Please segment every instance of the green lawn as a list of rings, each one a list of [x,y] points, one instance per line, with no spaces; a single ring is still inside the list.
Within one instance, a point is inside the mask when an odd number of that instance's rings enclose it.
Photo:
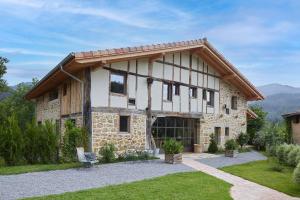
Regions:
[[[82,166],[80,163],[65,163],[63,164],[40,164],[32,165],[14,166],[10,166],[0,167],[0,175],[8,175],[25,173],[32,172],[44,171],[55,170],[60,170],[65,169],[74,168]]]
[[[274,166],[278,165],[278,161],[273,158],[269,158],[268,160],[251,162],[249,163],[221,168],[224,171],[241,177],[246,179],[268,187],[282,192],[295,197],[300,197],[300,187],[293,183],[292,178],[293,168],[287,166],[283,166],[284,168],[282,172],[278,172],[271,169],[273,165]]]
[[[186,173],[179,173],[156,178],[124,184],[94,189],[80,191],[78,192],[66,193],[59,195],[54,195],[36,198],[29,198],[32,199],[54,200],[75,199],[99,199],[120,200],[118,199],[127,200],[138,200],[142,199],[157,200],[194,200],[227,200],[231,199],[229,192],[231,185],[223,181],[208,175],[201,172],[190,172]]]

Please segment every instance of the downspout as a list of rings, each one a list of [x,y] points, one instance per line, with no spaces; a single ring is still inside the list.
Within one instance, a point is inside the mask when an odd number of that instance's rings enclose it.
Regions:
[[[84,126],[84,113],[83,115],[84,107],[84,82],[75,76],[64,70],[62,64],[60,64],[60,69],[61,71],[69,76],[80,83],[81,85],[81,98],[82,110],[81,114],[82,118],[82,126]]]

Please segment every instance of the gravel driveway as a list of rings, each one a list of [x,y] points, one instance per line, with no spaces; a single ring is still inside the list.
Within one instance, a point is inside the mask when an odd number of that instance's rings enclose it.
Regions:
[[[226,157],[223,155],[219,157],[207,158],[202,159],[198,159],[196,160],[204,164],[217,168],[239,164],[247,163],[248,162],[261,160],[265,160],[268,158],[266,157],[260,153],[255,151],[250,151],[252,152],[240,153],[237,155],[238,156],[234,158]]]
[[[132,162],[108,164],[96,166],[92,168],[86,168],[62,170],[43,172],[38,172],[16,175],[0,176],[0,199],[7,200],[27,197],[48,195],[87,189],[101,187],[109,185],[118,184],[161,176],[168,174],[180,172],[195,171],[195,170],[182,164],[170,165],[172,164],[166,164],[161,160],[152,160],[154,161],[138,162]]]

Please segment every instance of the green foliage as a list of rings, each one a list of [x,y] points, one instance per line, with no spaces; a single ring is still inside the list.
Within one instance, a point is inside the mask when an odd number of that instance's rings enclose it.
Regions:
[[[281,163],[285,163],[285,159],[284,161],[285,157],[285,153],[286,147],[288,145],[284,144],[279,146],[278,146],[276,151],[276,155],[278,159],[279,162]]]
[[[286,141],[287,143],[291,143],[293,142],[292,139],[292,131],[291,122],[291,118],[285,118],[286,133]]]
[[[23,150],[24,146],[23,139],[20,127],[19,128],[18,122],[15,116],[10,116],[5,120],[1,122],[0,131],[0,154],[4,159],[6,164],[9,165],[14,165],[20,163],[20,162],[23,158]]]
[[[267,113],[263,111],[264,110],[260,107],[256,105],[252,106],[250,108],[258,117],[256,119],[252,119],[248,120],[247,125],[247,133],[249,136],[249,141],[251,145],[254,139],[255,135],[255,134],[259,132],[265,124],[266,120],[265,120]]]
[[[282,172],[284,169],[284,167],[283,166],[279,164],[274,164],[276,165],[272,165],[270,168],[270,170],[278,172]]]
[[[293,175],[293,179],[295,183],[300,184],[300,164],[299,162],[294,170]]]
[[[241,147],[242,149],[243,147],[243,146],[247,144],[249,140],[249,135],[245,133],[240,133],[237,138],[236,140],[237,142]]]
[[[7,84],[5,80],[4,81],[3,77],[6,73],[7,67],[6,68],[6,63],[10,62],[9,61],[7,58],[3,57],[0,56],[0,92],[4,92],[8,90]]]
[[[116,149],[114,144],[112,143],[108,143],[110,144],[105,144],[99,151],[99,153],[101,157],[101,162],[107,163],[111,163],[112,162],[116,159],[115,154]]]
[[[289,153],[293,150],[294,146],[295,145],[293,145],[289,144],[291,145],[286,145],[284,152],[284,163],[287,164],[288,164],[288,157]]]
[[[297,155],[300,154],[300,148],[299,146],[295,146],[289,153],[288,155],[288,159],[287,161],[290,166],[295,167],[297,167],[295,166],[299,163],[296,162]]]
[[[65,123],[65,129],[63,141],[63,146],[62,150],[63,156],[64,161],[68,162],[77,160],[77,156],[76,147],[85,147],[86,150],[87,144],[87,133],[85,129],[76,127],[74,123],[70,120],[67,120]]]
[[[230,139],[226,141],[225,146],[225,150],[236,150],[237,146],[237,144],[235,140],[234,139]]]
[[[173,139],[169,139],[165,140],[165,141],[163,145],[163,147],[165,154],[177,154],[182,152],[183,150],[183,145],[179,142]]]
[[[210,137],[210,143],[208,148],[208,152],[210,153],[214,153],[218,152],[218,148],[215,138],[214,134],[211,134]]]
[[[271,156],[276,156],[276,152],[277,146],[267,146],[266,151],[267,149],[267,153]]]

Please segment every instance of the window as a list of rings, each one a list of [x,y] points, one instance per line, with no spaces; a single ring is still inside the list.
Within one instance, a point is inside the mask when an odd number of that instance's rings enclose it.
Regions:
[[[168,101],[172,101],[172,84],[168,83],[164,83],[163,86],[163,99]]]
[[[67,84],[64,84],[63,87],[63,96],[67,95]]]
[[[214,91],[211,91],[207,90],[207,99],[206,97],[207,101],[207,105],[210,106],[214,106]]]
[[[42,124],[42,121],[38,121],[37,124],[40,125]]]
[[[221,136],[220,138],[221,134],[221,128],[219,127],[215,127],[215,132],[214,137],[215,141],[217,144],[218,146],[221,142]]]
[[[126,94],[126,76],[124,74],[112,73],[111,72],[110,88],[111,86],[110,90],[111,92],[116,93],[122,94]]]
[[[180,85],[179,84],[175,84],[173,85],[174,95],[178,95],[176,96],[180,95]]]
[[[50,101],[54,100],[58,98],[58,90],[56,89],[52,91],[49,93],[49,101]]]
[[[129,132],[129,127],[130,119],[129,121],[130,117],[128,116],[120,116],[119,127],[119,131],[122,132],[128,132],[129,134],[130,130]]]
[[[135,98],[129,98],[128,101],[129,105],[135,105]]]
[[[229,136],[229,127],[225,127],[225,136]]]
[[[197,98],[197,88],[195,87],[191,87],[190,90],[190,97],[195,98]]]
[[[297,117],[294,117],[293,122],[297,124],[299,123],[299,116],[295,116]]]
[[[231,109],[236,110],[237,110],[237,96],[232,96],[231,101]]]
[[[226,114],[230,114],[230,109],[228,108],[225,109]]]
[[[207,93],[206,89],[203,89],[203,100],[206,100],[207,98]]]
[[[75,124],[76,126],[76,119],[70,119],[70,120],[74,126]]]

